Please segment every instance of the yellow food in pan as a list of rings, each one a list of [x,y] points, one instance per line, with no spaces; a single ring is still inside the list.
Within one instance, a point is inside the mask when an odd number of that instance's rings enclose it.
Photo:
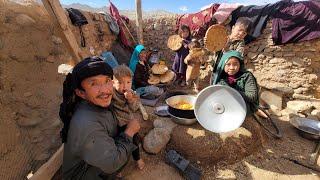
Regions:
[[[184,101],[180,102],[176,104],[175,105],[174,107],[178,109],[185,110],[193,110],[193,105],[187,102],[182,102]]]

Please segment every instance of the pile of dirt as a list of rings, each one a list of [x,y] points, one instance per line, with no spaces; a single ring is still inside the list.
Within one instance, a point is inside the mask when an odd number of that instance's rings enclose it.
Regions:
[[[190,126],[178,126],[173,130],[172,137],[168,146],[167,145],[167,149],[173,149],[180,153],[185,157],[193,162],[197,163],[204,166],[217,164],[218,162],[223,161],[229,164],[242,160],[245,157],[257,151],[262,147],[262,144],[266,139],[265,135],[262,130],[256,122],[251,118],[247,118],[244,123],[241,127],[231,132],[227,133],[216,134],[206,130],[201,126],[198,123],[194,125]]]

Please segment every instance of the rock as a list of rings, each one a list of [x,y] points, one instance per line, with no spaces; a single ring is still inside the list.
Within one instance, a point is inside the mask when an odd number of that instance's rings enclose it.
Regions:
[[[311,115],[316,116],[319,120],[320,118],[320,110],[318,109],[316,109],[312,111],[311,114]]]
[[[290,82],[289,85],[291,88],[296,89],[300,87],[301,85],[302,87],[302,82]]]
[[[297,94],[293,94],[293,96],[292,96],[294,99],[307,100],[311,99],[313,97],[311,95],[307,95]]]
[[[16,17],[16,21],[19,25],[24,26],[33,26],[36,22],[34,19],[29,16],[25,14],[20,14]]]
[[[303,59],[297,57],[292,59],[293,65],[295,65],[299,67],[300,67],[304,66],[304,62]]]
[[[73,66],[66,64],[62,64],[58,66],[58,73],[67,75],[69,72],[72,72]]]
[[[310,74],[308,80],[310,84],[311,82],[311,84],[316,82],[317,80],[317,75],[315,74]]]
[[[256,53],[249,52],[247,55],[248,58],[253,59],[257,57],[259,55]]]
[[[294,57],[295,55],[295,53],[286,53],[282,55],[285,57]]]
[[[282,103],[283,105],[283,100],[282,96],[283,96],[282,94],[278,92],[274,92],[268,91],[265,90],[264,92],[263,90],[260,96],[260,99],[269,105],[272,105],[276,107],[280,110],[284,109],[283,108]]]
[[[47,62],[54,63],[55,61],[55,60],[54,56],[51,56],[51,55],[47,57],[46,60]]]
[[[43,119],[39,117],[33,117],[29,118],[25,117],[19,117],[17,121],[17,123],[19,126],[26,127],[30,127],[35,126],[41,123],[44,119]]]
[[[281,58],[273,58],[268,62],[271,64],[279,64],[285,62],[285,59]]]
[[[31,97],[33,94],[31,92],[27,92],[22,95],[27,98],[27,97]]]
[[[51,38],[52,38],[52,42],[57,45],[62,44],[62,39],[59,37],[53,35]]]
[[[143,147],[145,151],[150,153],[155,154],[159,153],[166,145],[169,142],[170,138],[170,133],[166,130],[163,128],[153,128],[144,138],[143,143]]]
[[[294,90],[294,93],[298,94],[302,94],[307,92],[308,90],[308,88],[302,87],[299,88]]]
[[[173,128],[177,126],[177,124],[173,122],[169,119],[156,119],[155,121],[154,119],[153,126],[156,128],[162,128],[166,129],[171,135],[171,133],[173,129]]]
[[[288,101],[287,104],[287,108],[288,108],[294,112],[296,113],[301,112],[305,113],[309,112],[313,109],[313,105],[312,102],[308,101],[299,100],[295,100],[293,101]]]

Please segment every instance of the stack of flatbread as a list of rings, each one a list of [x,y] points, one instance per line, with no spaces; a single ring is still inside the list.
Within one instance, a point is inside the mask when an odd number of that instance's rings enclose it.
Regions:
[[[148,82],[149,84],[154,85],[161,83],[160,82],[160,77],[152,74],[149,76]]]
[[[163,63],[158,63],[160,64],[154,64],[151,69],[152,74],[151,74],[149,78],[148,83],[154,85],[161,83],[166,84],[170,82],[174,79],[175,75],[175,73],[171,70],[169,70],[167,66]]]
[[[167,72],[168,71],[168,67],[166,65],[162,64],[154,64],[151,69],[152,73],[156,75],[161,75]]]

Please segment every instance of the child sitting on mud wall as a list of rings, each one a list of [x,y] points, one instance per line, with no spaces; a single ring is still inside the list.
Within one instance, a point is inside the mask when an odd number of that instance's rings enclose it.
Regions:
[[[118,65],[120,66],[115,67],[113,71],[113,83],[114,91],[112,99],[114,110],[115,115],[118,120],[118,124],[121,131],[126,129],[126,127],[130,120],[134,119],[134,113],[139,112],[139,102],[140,100],[138,95],[133,92],[132,87],[132,72],[127,66],[123,65]],[[139,147],[132,152],[133,159],[137,162],[138,169],[143,169],[145,165],[144,161],[140,157]],[[133,137],[133,141],[135,145],[139,146],[141,139],[137,132]]]
[[[201,46],[198,40],[194,39],[192,39],[192,42],[188,45],[189,49],[189,53],[185,59],[184,58],[184,63],[187,64],[186,77],[186,82],[188,86],[193,86],[195,92],[198,93],[199,89],[199,80],[200,70],[200,66],[203,62],[203,57],[206,53],[201,47]]]
[[[258,85],[256,79],[253,74],[245,69],[244,64],[243,57],[241,53],[237,51],[232,50],[224,53],[217,67],[217,76],[214,78],[213,83],[214,85],[217,84],[229,86],[233,88],[238,91],[246,102],[247,110],[247,115],[251,115],[257,111],[259,106]]]

